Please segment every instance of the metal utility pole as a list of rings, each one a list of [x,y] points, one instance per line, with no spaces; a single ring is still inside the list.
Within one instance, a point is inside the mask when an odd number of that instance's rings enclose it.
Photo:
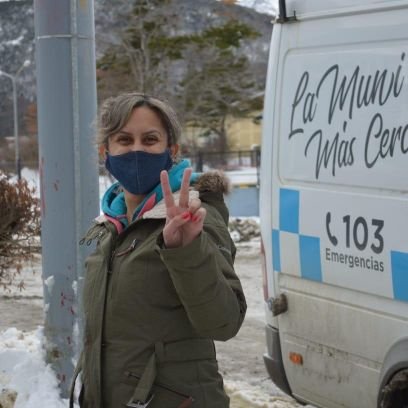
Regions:
[[[81,293],[85,252],[78,244],[92,219],[99,214],[98,199],[98,178],[97,155],[92,125],[96,116],[96,80],[93,0],[34,0],[36,45],[37,87],[42,228],[42,251],[45,311],[45,345],[48,361],[54,369],[60,382],[61,396],[67,397],[73,370],[73,360],[77,353],[81,327],[79,317],[82,313],[79,300]]]
[[[30,65],[30,61],[26,60],[16,73],[15,75],[12,75],[0,70],[0,74],[8,78],[12,81],[13,101],[14,130],[15,155],[15,166],[17,178],[19,180],[21,180],[21,164],[19,147],[19,139],[18,116],[18,107],[17,84],[17,80],[19,75],[24,68]]]

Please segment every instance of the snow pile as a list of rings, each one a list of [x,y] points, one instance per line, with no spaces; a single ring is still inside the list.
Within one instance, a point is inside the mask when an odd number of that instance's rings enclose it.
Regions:
[[[241,6],[253,9],[258,12],[273,15],[277,15],[279,7],[279,0],[237,0],[236,3],[237,4]],[[218,0],[221,1],[223,0]]]
[[[232,186],[249,185],[255,186],[258,182],[258,178],[259,176],[257,167],[243,167],[236,170],[225,171],[225,175],[229,180],[229,181]]]
[[[247,242],[259,237],[260,237],[260,224],[259,217],[251,217],[245,218],[241,217],[239,218],[235,218],[231,217],[229,221],[229,225],[228,227],[232,238],[234,242]]]
[[[279,6],[278,0],[238,0],[237,4],[246,7],[251,8],[255,10],[260,13],[264,13],[274,15],[276,15],[278,10]]]
[[[225,388],[231,400],[231,405],[235,408],[292,408],[294,407],[294,403],[293,399],[279,391],[277,391],[278,395],[274,395],[268,396],[266,393],[260,392],[257,388],[250,390],[245,382],[235,381],[225,381]]]
[[[42,341],[43,337],[42,328],[39,327],[36,331],[25,333],[14,328],[10,328],[0,333],[0,407],[9,408],[65,408],[69,405],[67,400],[63,400],[59,397],[58,384],[57,380],[50,366],[46,365],[44,361],[45,354],[42,345]]]

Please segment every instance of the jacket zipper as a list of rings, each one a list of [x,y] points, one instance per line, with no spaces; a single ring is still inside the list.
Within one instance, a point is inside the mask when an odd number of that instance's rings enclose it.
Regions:
[[[111,255],[109,259],[108,268],[108,274],[111,275],[112,273],[112,263],[115,256],[116,250],[114,250]]]
[[[115,248],[112,253],[109,260],[109,264],[108,273],[112,274],[112,264],[113,260],[115,257],[119,257],[125,255],[134,250],[137,245],[139,241],[138,239],[134,239],[129,247],[122,251],[120,251],[118,252]]]
[[[113,269],[112,266],[114,258],[123,256],[131,252],[135,249],[137,245],[140,241],[139,240],[135,238],[131,243],[129,247],[124,250],[120,251],[114,250],[113,251],[110,258],[108,268],[108,277],[111,277],[113,273]],[[110,284],[110,293],[108,296],[112,299],[114,295],[118,282],[117,283],[118,277],[116,276],[112,281]]]
[[[126,249],[122,251],[118,252],[114,251],[113,256],[119,257],[125,255],[134,250],[139,241],[139,240],[135,238],[132,242],[130,246]]]

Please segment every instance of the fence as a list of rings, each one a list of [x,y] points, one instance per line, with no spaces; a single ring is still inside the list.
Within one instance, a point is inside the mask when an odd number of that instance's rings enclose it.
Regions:
[[[189,157],[196,171],[205,171],[209,169],[220,169],[225,171],[236,170],[245,167],[260,168],[260,149],[255,149],[242,151],[244,150],[221,152],[203,151],[199,151]]]
[[[251,168],[259,170],[260,164],[260,149],[255,149],[253,150],[243,150],[222,152],[200,151],[194,154],[188,154],[186,155],[190,160],[195,171],[201,172],[213,169],[217,169],[225,171],[232,171],[239,170],[243,168]],[[6,160],[0,158],[0,170],[9,173],[15,173],[16,165],[14,161]],[[21,161],[21,168],[27,167],[31,169],[38,169],[38,162],[34,161]],[[102,166],[101,169],[103,171]]]
[[[14,161],[10,161],[2,160],[0,156],[0,171],[10,174],[15,174],[16,172],[16,162]],[[25,167],[30,169],[37,170],[38,168],[38,161],[24,161],[20,160],[20,167],[21,169]]]

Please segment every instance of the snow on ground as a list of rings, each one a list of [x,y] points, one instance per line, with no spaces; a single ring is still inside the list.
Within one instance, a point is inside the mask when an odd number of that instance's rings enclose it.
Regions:
[[[230,182],[233,186],[236,185],[236,186],[243,185],[256,185],[257,183],[258,174],[257,169],[256,167],[249,167],[238,170],[225,172],[226,175],[230,181]]]
[[[9,408],[66,408],[68,405],[68,401],[60,399],[57,380],[52,370],[44,361],[44,352],[41,345],[43,339],[41,326],[36,331],[26,333],[15,328],[10,328],[0,333],[0,384],[1,388],[0,399],[0,407]]]
[[[237,4],[242,6],[245,7],[251,8],[261,13],[276,15],[279,7],[279,0],[237,0]]]
[[[21,169],[21,175],[22,179],[25,179],[28,183],[29,187],[35,189],[36,196],[39,196],[40,192],[40,183],[39,174],[38,170],[34,170],[25,167]],[[18,178],[14,175],[11,179],[14,181]]]
[[[242,6],[252,8],[261,13],[271,14],[272,15],[276,15],[279,8],[279,5],[278,0],[238,0],[237,4],[242,5]]]

